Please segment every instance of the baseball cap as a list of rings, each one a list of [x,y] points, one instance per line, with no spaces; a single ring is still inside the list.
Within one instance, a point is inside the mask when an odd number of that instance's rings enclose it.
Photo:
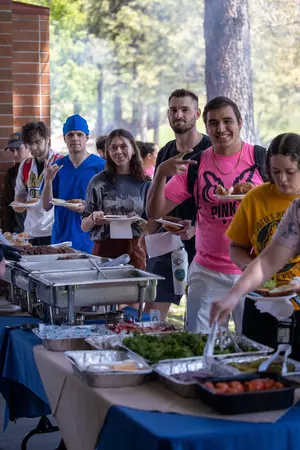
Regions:
[[[66,121],[63,126],[63,135],[66,135],[69,131],[78,130],[83,132],[87,135],[89,135],[89,130],[87,122],[84,118],[77,114],[67,117]]]
[[[21,138],[21,134],[20,132],[16,132],[11,135],[10,136],[8,140],[8,145],[5,149],[5,151],[10,149],[11,148],[16,148],[20,147],[23,143],[22,139]]]

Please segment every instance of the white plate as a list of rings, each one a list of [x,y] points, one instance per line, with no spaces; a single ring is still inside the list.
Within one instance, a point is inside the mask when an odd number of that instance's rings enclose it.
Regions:
[[[176,222],[172,222],[167,220],[161,219],[157,219],[156,221],[160,223],[169,225],[176,226],[183,228],[184,228],[184,225],[180,224]]]
[[[0,314],[8,314],[16,312],[21,310],[21,307],[18,305],[10,304],[6,304],[8,305],[1,305],[0,308]]]
[[[214,197],[218,198],[220,200],[241,200],[246,196],[244,195],[238,194],[240,195],[234,194],[226,195],[214,194]]]
[[[40,203],[40,200],[36,201],[38,202],[33,203],[29,203],[13,202],[11,203],[10,206],[15,207],[26,208],[30,208],[35,206]]]
[[[139,216],[133,216],[129,217],[124,215],[125,216],[119,215],[105,215],[104,218],[105,220],[112,221],[133,221],[131,222],[140,221],[144,221],[144,219]]]
[[[82,206],[82,203],[68,203],[66,200],[58,199],[53,198],[51,202],[50,200],[50,203],[57,206],[62,206],[66,207],[73,206],[73,207]]]
[[[289,300],[296,296],[296,294],[294,294],[286,296],[278,296],[274,297],[270,296],[256,296],[249,294],[247,294],[246,297],[255,301],[282,301]]]

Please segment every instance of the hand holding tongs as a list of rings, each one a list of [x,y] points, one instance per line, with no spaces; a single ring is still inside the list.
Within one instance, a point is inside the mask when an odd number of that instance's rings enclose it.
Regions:
[[[291,345],[287,344],[279,344],[277,350],[268,360],[261,363],[258,369],[258,372],[262,372],[267,371],[267,370],[269,366],[280,354],[280,353],[284,352],[284,357],[282,366],[281,375],[283,376],[288,374],[287,359],[288,357],[291,353],[292,349]]]

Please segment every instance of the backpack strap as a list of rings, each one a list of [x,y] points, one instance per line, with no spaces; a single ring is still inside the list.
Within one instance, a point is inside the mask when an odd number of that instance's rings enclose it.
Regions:
[[[266,163],[266,159],[267,153],[266,148],[263,147],[259,145],[254,145],[254,160],[261,177],[262,177],[263,181],[267,181],[266,170],[266,166],[265,168]]]
[[[200,167],[202,151],[201,153],[198,153],[190,159],[198,162],[197,163],[196,165],[189,165],[188,168],[187,180],[188,188],[188,192],[192,195],[192,199],[196,206],[195,214],[192,218],[192,225],[195,225],[198,208],[198,190],[197,188],[196,196],[195,198],[194,191],[195,183],[196,185],[196,189],[198,185],[196,183],[199,169]]]
[[[29,177],[29,173],[31,169],[32,165],[32,158],[27,158],[29,159],[26,159],[23,165],[23,181],[25,185],[27,184]]]

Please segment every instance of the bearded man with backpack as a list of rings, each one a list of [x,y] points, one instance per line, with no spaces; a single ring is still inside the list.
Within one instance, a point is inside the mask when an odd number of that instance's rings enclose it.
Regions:
[[[21,134],[22,140],[30,152],[32,156],[23,161],[20,165],[17,177],[15,191],[15,202],[24,203],[31,201],[34,203],[28,203],[28,207],[14,207],[15,212],[22,212],[27,210],[26,218],[24,224],[24,232],[28,234],[30,239],[30,243],[35,246],[51,244],[52,227],[54,219],[54,214],[53,210],[47,211],[44,210],[40,198],[40,189],[44,176],[44,167],[45,161],[52,163],[62,157],[62,156],[52,150],[49,145],[50,135],[48,128],[44,122],[41,121],[37,122],[29,122],[22,127]]]
[[[197,121],[201,116],[201,111],[198,104],[198,98],[196,94],[186,89],[177,89],[171,93],[168,102],[168,118],[170,126],[174,132],[175,136],[174,140],[170,141],[159,151],[156,163],[155,173],[161,164],[176,155],[181,155],[189,148],[193,149],[191,154],[196,155],[211,145],[210,139],[207,135],[200,133],[197,129]],[[164,277],[164,280],[159,280],[157,288],[157,293],[155,302],[146,302],[144,311],[148,313],[154,308],[160,311],[160,319],[165,321],[171,304],[180,304],[181,296],[174,293],[172,264],[171,261],[171,252],[163,255],[148,259],[147,266],[148,271],[155,273]],[[181,231],[176,233],[180,236],[188,255],[188,262],[191,263],[195,254],[195,228],[192,222],[196,215],[196,208],[192,199],[188,199],[171,211],[168,215],[175,218],[180,219],[178,223],[182,224],[184,227]],[[157,232],[160,226],[157,222],[149,220],[146,228],[140,240],[141,245],[144,245],[144,240],[146,235],[153,234]]]
[[[263,147],[251,145],[242,141],[240,135],[242,120],[238,106],[230,99],[226,97],[215,97],[204,107],[203,118],[207,132],[213,145],[191,159],[183,159],[191,150],[173,157],[161,164],[158,168],[148,195],[147,204],[147,214],[152,220],[166,215],[176,207],[188,199],[192,199],[197,208],[196,221],[196,254],[189,269],[188,280],[187,330],[194,332],[209,333],[210,329],[209,320],[210,305],[214,298],[222,296],[236,281],[242,272],[232,263],[229,254],[229,240],[226,235],[226,231],[238,206],[238,202],[234,200],[218,200],[215,195],[218,186],[228,189],[237,183],[248,182],[257,185],[264,183],[265,172],[264,168],[266,152]],[[232,313],[237,332],[241,331],[243,308],[243,298]],[[169,176],[173,177],[167,183]]]

